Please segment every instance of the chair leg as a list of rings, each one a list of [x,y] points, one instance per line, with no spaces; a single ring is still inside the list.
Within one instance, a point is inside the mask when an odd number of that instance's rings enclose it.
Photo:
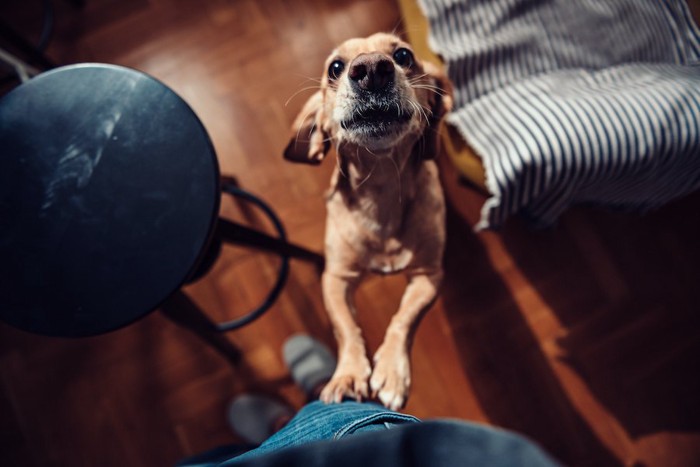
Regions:
[[[177,291],[161,306],[161,310],[164,315],[173,322],[181,326],[186,328],[197,335],[216,350],[234,366],[239,364],[242,356],[240,350],[233,345],[218,329],[216,324],[209,319],[183,291]]]
[[[323,268],[325,261],[323,256],[310,250],[270,236],[266,234],[237,223],[223,219],[219,219],[217,227],[218,233],[224,241],[248,246],[272,252],[282,256],[286,256],[311,262],[321,269]]]
[[[41,51],[36,48],[4,22],[0,21],[0,36],[23,54],[27,56],[30,61],[37,64],[43,69],[48,70],[56,67],[56,65]]]

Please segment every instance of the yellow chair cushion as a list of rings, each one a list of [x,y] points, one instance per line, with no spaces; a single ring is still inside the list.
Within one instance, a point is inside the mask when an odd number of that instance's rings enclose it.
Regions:
[[[447,131],[443,130],[441,139],[443,150],[448,156],[461,175],[475,186],[486,193],[485,174],[481,159],[466,143],[457,129],[449,125],[444,125]],[[438,64],[443,62],[430,48],[427,40],[429,28],[428,21],[423,15],[415,0],[398,0],[401,11],[405,29],[415,54],[422,60],[431,61]]]

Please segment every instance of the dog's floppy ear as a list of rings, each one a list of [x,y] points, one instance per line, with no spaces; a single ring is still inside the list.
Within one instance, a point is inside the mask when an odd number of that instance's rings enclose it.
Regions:
[[[301,162],[313,164],[319,164],[324,158],[330,147],[330,142],[325,133],[322,127],[323,123],[323,97],[321,91],[318,91],[309,98],[296,118],[292,126],[292,133],[289,143],[284,152],[285,159],[295,162]]]
[[[419,152],[420,156],[424,159],[432,159],[436,157],[439,151],[439,129],[442,118],[453,108],[453,88],[450,81],[440,68],[429,62],[423,62],[423,67],[426,74],[431,83],[429,84],[436,88],[429,95],[428,100],[431,112],[429,113],[427,125],[422,136],[416,144],[414,150]]]

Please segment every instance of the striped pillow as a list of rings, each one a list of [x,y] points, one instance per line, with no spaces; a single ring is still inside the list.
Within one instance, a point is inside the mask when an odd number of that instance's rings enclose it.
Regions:
[[[550,225],[568,206],[578,202],[647,210],[700,187],[700,35],[683,0],[598,0],[418,0],[431,25],[429,40],[432,48],[445,59],[448,73],[456,86],[455,109],[448,120],[483,159],[489,196],[476,229],[498,227],[512,214],[521,213],[540,225]]]

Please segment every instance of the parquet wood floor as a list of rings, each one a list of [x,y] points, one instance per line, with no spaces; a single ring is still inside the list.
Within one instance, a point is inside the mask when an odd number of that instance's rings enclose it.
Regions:
[[[643,216],[584,208],[574,209],[550,230],[533,231],[516,219],[498,232],[472,232],[483,197],[460,183],[446,159],[440,166],[450,205],[445,286],[441,297],[422,323],[413,348],[413,392],[406,411],[423,418],[448,417],[473,420],[510,428],[532,437],[569,465],[700,466],[700,297],[700,193]],[[0,466],[165,466],[216,445],[236,441],[224,420],[227,401],[243,391],[264,391],[300,407],[304,398],[291,382],[281,361],[280,346],[292,333],[307,332],[335,346],[322,304],[318,273],[308,264],[294,261],[288,286],[275,306],[261,320],[228,336],[245,354],[245,365],[235,369],[195,336],[155,313],[127,328],[102,336],[78,340],[51,339],[26,334],[0,324]],[[56,32],[48,52],[59,63],[90,61],[110,62],[143,70],[168,84],[187,100],[205,124],[215,144],[223,173],[237,176],[245,188],[266,198],[284,221],[291,240],[314,250],[322,249],[324,214],[323,196],[334,160],[317,167],[291,165],[280,158],[292,119],[315,84],[327,52],[342,39],[401,27],[394,0],[323,1],[283,0],[89,0],[82,10],[57,0]],[[274,276],[278,259],[249,250],[228,246],[211,272],[187,291],[215,319],[229,318],[258,304]],[[375,350],[406,283],[400,276],[367,280],[357,295],[360,319],[370,351]],[[0,14],[35,36],[38,2],[7,0],[0,7]],[[222,214],[268,228],[256,213],[225,200]]]

